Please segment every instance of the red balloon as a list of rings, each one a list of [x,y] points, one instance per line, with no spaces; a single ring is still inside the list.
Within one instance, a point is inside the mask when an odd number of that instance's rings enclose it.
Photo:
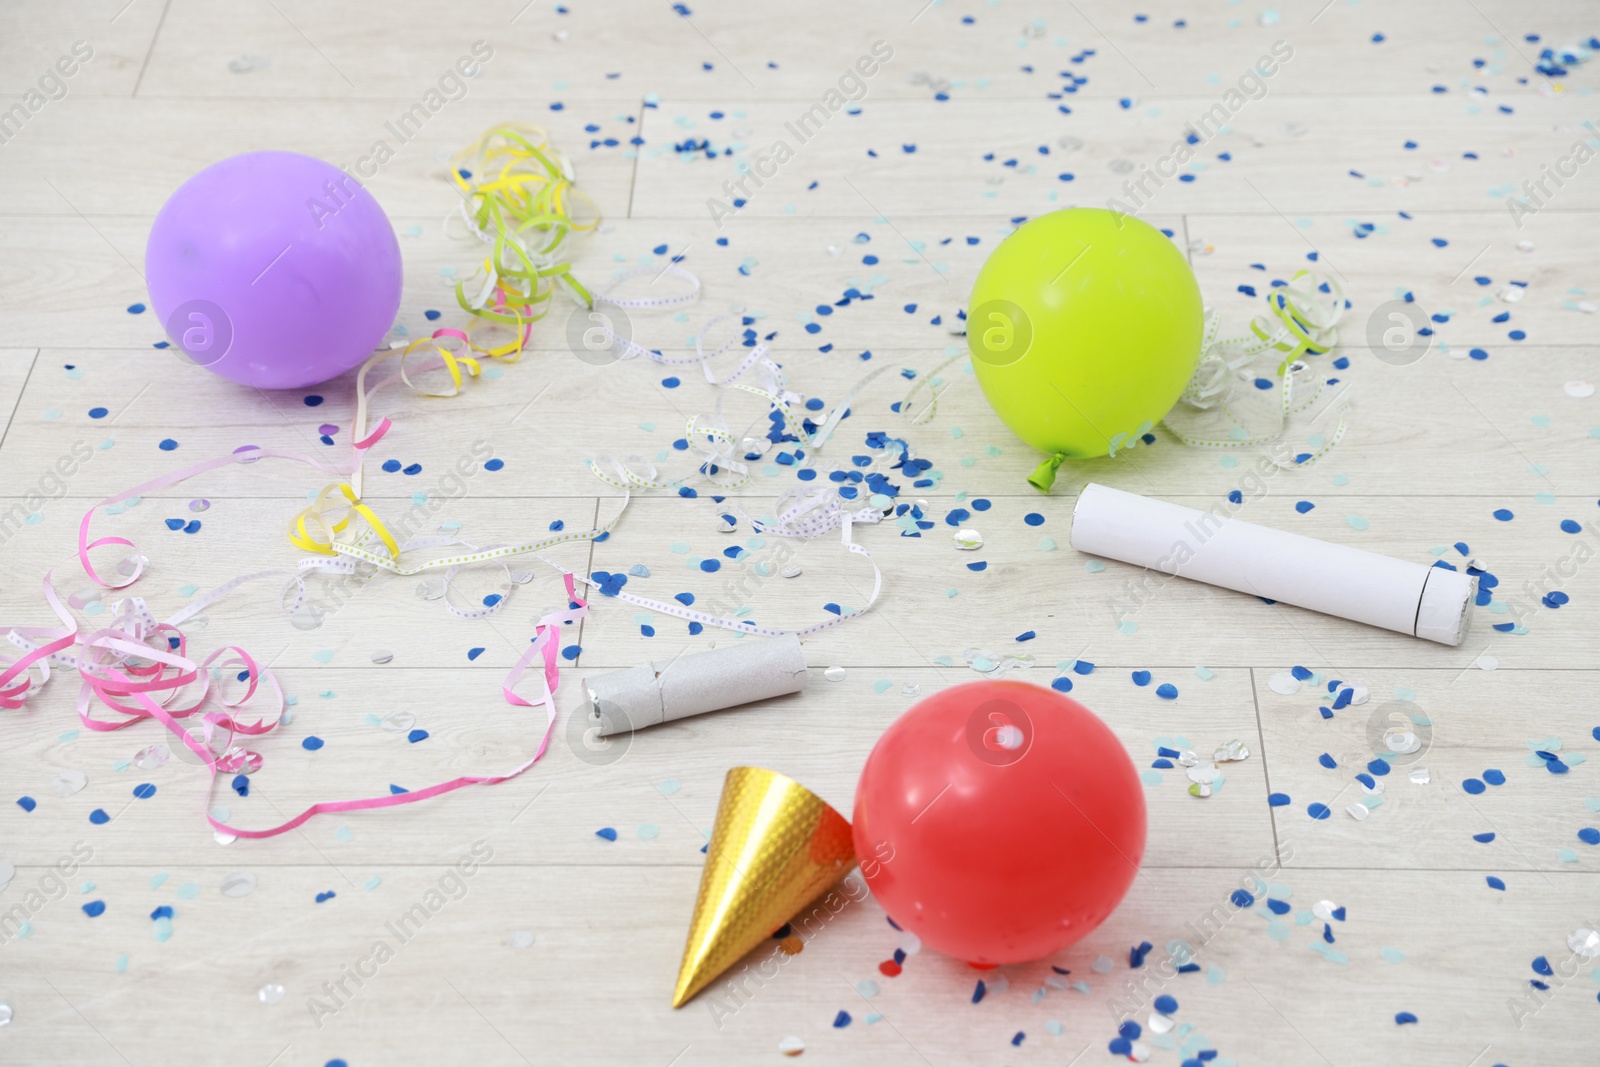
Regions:
[[[1108,727],[1086,707],[1052,690],[1014,681],[980,681],[947,689],[918,703],[891,725],[869,755],[858,786],[853,817],[854,844],[868,885],[889,916],[932,948],[976,964],[1013,963],[1045,957],[1089,934],[1113,911],[1132,883],[1145,847],[1146,817],[1142,786],[1127,751]]]

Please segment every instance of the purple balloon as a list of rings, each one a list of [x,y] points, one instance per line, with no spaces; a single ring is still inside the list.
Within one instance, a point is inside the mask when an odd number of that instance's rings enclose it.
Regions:
[[[281,150],[241,154],[211,165],[184,183],[165,204],[153,224],[146,251],[146,277],[152,306],[175,348],[186,359],[234,381],[266,389],[296,389],[324,382],[360,364],[380,345],[393,323],[401,299],[402,265],[398,242],[389,219],[370,192],[337,167],[308,156]]]

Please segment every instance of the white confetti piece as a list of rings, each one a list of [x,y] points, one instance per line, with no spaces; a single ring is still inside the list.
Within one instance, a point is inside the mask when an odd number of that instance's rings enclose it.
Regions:
[[[253,892],[257,885],[257,878],[253,873],[244,871],[230,873],[224,878],[219,889],[223,895],[236,898],[246,896]]]
[[[1425,767],[1415,767],[1410,770],[1408,777],[1413,784],[1422,785],[1426,785],[1430,783],[1431,777],[1429,769]]]
[[[831,681],[842,681],[846,676],[847,672],[845,668],[841,666],[830,666],[824,672],[824,676]]]
[[[1480,669],[1486,671],[1493,671],[1497,669],[1499,665],[1498,659],[1492,656],[1486,654],[1480,656],[1474,661],[1474,665]]]
[[[1566,382],[1562,389],[1567,396],[1582,399],[1594,396],[1596,388],[1592,382],[1580,380]]]
[[[513,949],[525,950],[531,947],[535,942],[535,936],[533,932],[526,930],[518,930],[510,934],[506,940],[506,944]]]
[[[52,786],[59,795],[65,796],[74,794],[82,790],[87,785],[87,777],[82,771],[73,770],[63,772],[54,779]]]
[[[280,1003],[284,1000],[286,993],[285,987],[280,984],[271,983],[263,986],[257,991],[258,1000],[265,1005],[275,1005]]]
[[[800,1037],[791,1035],[781,1039],[778,1045],[778,1051],[787,1056],[797,1056],[804,1052],[805,1044]]]
[[[1269,677],[1268,686],[1274,693],[1287,696],[1297,694],[1304,684],[1290,671],[1279,671]]]
[[[972,551],[981,548],[984,543],[983,537],[977,530],[966,528],[961,528],[954,533],[952,539],[957,548],[964,551]]]

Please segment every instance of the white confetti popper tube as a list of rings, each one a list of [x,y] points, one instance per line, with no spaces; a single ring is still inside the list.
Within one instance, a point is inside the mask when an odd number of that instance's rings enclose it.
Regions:
[[[1085,486],[1074,508],[1070,542],[1076,550],[1452,646],[1459,644],[1466,630],[1476,582],[1469,574],[1398,559],[1091,483]]]
[[[649,663],[591,678],[583,682],[590,702],[577,712],[591,717],[599,736],[608,736],[708,712],[802,691],[809,677],[798,636],[789,635],[759,640],[744,638],[724,647]]]

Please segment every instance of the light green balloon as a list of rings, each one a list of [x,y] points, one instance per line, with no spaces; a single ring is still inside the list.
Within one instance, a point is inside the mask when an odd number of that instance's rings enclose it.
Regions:
[[[1101,209],[1071,208],[1030,220],[1001,242],[979,272],[968,305],[967,336],[977,379],[996,413],[1025,443],[1051,456],[1029,482],[1047,490],[1062,459],[1105,456],[1130,445],[1159,422],[1178,400],[1196,367],[1203,330],[1203,307],[1199,287],[1183,253],[1162,232],[1133,216]]]

